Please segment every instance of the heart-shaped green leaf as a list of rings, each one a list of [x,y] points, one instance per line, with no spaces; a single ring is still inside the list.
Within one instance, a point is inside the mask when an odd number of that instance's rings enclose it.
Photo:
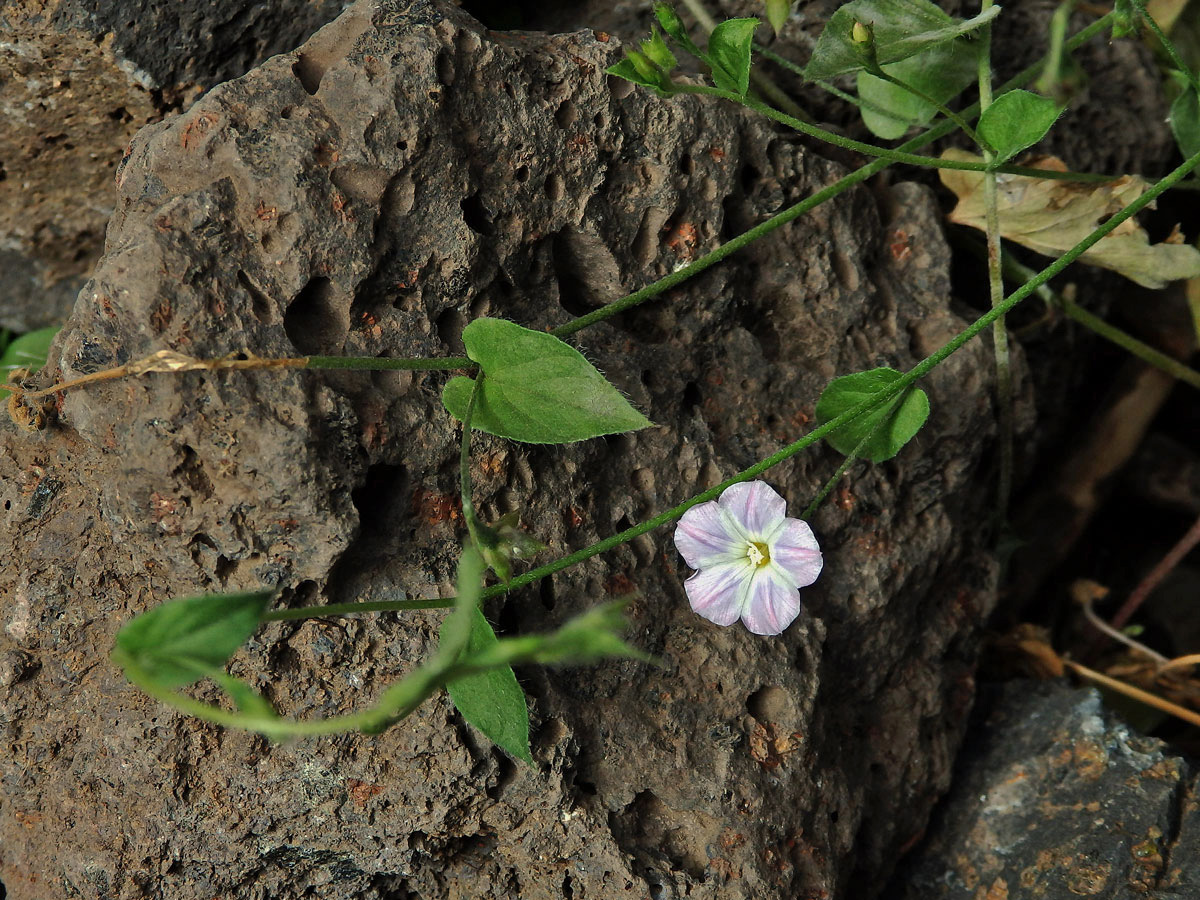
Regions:
[[[463,677],[450,682],[446,688],[456,708],[467,722],[477,728],[493,742],[512,756],[533,765],[529,742],[529,716],[526,698],[510,666],[501,666],[481,673]],[[473,615],[469,640],[458,662],[470,664],[472,659],[498,644],[498,639],[483,614],[477,608]]]
[[[977,79],[977,65],[980,49],[977,43],[960,42],[940,45],[904,60],[882,67],[887,73],[944,105]],[[889,140],[901,137],[914,125],[926,125],[937,113],[936,107],[901,87],[861,70],[857,75],[857,88],[860,98],[872,105],[860,108],[864,124],[877,136]],[[876,109],[886,109],[893,115],[885,115]]]
[[[873,53],[878,64],[894,63],[968,34],[999,14],[1000,6],[994,6],[967,21],[954,19],[929,0],[853,0],[838,9],[830,18],[819,39],[804,75],[811,80],[824,80],[861,70],[867,63],[862,47],[853,42],[852,33],[856,21],[871,27],[873,35]]]
[[[765,0],[767,18],[777,35],[783,27],[790,15],[792,0]]]
[[[551,334],[534,331],[500,319],[483,318],[472,321],[462,332],[467,355],[479,365],[485,375],[472,418],[473,427],[484,432],[528,443],[564,443],[644,428],[651,425],[579,352]],[[461,376],[450,379],[443,392],[443,402],[448,411],[462,422],[474,387],[474,379]]]
[[[126,656],[147,676],[163,687],[171,688],[182,687],[223,669],[228,659],[256,630],[272,594],[267,592],[194,596],[165,603],[133,619],[118,632],[116,642],[118,651]]]
[[[928,417],[930,408],[927,395],[921,389],[911,389],[879,407],[859,416],[826,437],[826,441],[836,450],[844,455],[851,455],[863,440],[868,439],[857,455],[876,463],[892,458],[917,433]],[[835,378],[820,396],[816,409],[817,425],[825,424],[893,386],[903,375],[892,368],[884,367]]]
[[[980,137],[995,150],[997,161],[1004,162],[1041,140],[1061,114],[1064,109],[1048,98],[1023,90],[1013,90],[998,97],[981,115],[977,129]]]
[[[724,21],[716,25],[710,35],[705,59],[710,65],[714,84],[719,88],[744,96],[749,90],[749,78],[752,60],[752,44],[755,31],[761,21],[755,18],[736,18]]]

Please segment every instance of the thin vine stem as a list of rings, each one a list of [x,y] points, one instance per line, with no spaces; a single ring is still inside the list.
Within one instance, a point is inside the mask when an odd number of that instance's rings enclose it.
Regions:
[[[1193,88],[1200,91],[1200,80],[1197,75],[1185,62],[1173,44],[1148,10],[1144,0],[1132,0],[1133,4],[1141,17],[1158,40],[1177,70],[1185,74]]]
[[[862,415],[889,402],[922,378],[1067,267],[1098,242],[1169,189],[1200,163],[1199,151],[1065,253],[936,351],[899,378],[893,384],[773,454],[713,487],[648,520],[566,556],[516,577],[504,585],[495,585],[484,590],[484,598],[500,595],[525,586],[577,564],[676,520],[695,505],[714,499],[730,486],[754,478],[798,453]],[[415,601],[404,600],[311,607],[278,611],[265,617],[272,620],[410,609]],[[417,602],[430,604],[422,608],[446,607],[454,605],[453,599]]]
[[[822,487],[818,493],[800,515],[800,519],[807,520],[812,516],[852,465],[859,460],[864,449],[889,420],[892,412],[903,404],[911,388],[891,402],[890,408],[882,413],[875,424],[860,440]]]
[[[1014,474],[1014,423],[1012,373],[1006,319],[1001,315],[993,324],[993,352],[995,363],[999,434],[999,469],[996,493],[996,506],[999,521],[1006,521]],[[987,171],[983,177],[987,254],[987,266],[990,304],[993,309],[1003,302],[1004,294],[1002,267],[1002,250],[998,206],[997,176],[994,171]],[[992,28],[989,22],[980,29],[979,39],[981,46],[978,65],[979,101],[981,116],[993,103],[991,64],[991,44]],[[981,145],[989,170],[996,159],[993,148]],[[981,13],[993,7],[993,0],[982,0]]]
[[[752,98],[714,87],[675,83],[675,92],[717,97],[746,107],[806,135],[836,146],[891,163],[900,163],[928,168],[1015,174],[1058,180],[1097,180],[1092,176],[1083,173],[1065,172],[1008,165],[996,166],[992,163],[945,159],[915,154],[902,149],[892,150],[845,137],[799,120]],[[951,130],[956,127],[954,122],[946,122]]]
[[[1047,286],[1043,286],[1038,293],[1052,309],[1060,310],[1068,317],[1145,362],[1182,382],[1200,390],[1200,372],[1169,355],[1136,338],[1092,313],[1078,303],[1059,294]],[[1014,259],[1010,254],[1003,257],[1003,271],[1010,281],[1016,284],[1023,283],[1034,274],[1033,270]],[[974,251],[978,251],[978,243],[973,241],[969,243]]]
[[[479,371],[474,378],[473,385],[466,409],[463,416],[460,449],[460,490],[462,509],[470,537],[476,549],[483,556],[484,548],[472,496],[472,482],[470,470],[470,451],[472,435],[472,421],[478,397],[485,377],[483,371]]]

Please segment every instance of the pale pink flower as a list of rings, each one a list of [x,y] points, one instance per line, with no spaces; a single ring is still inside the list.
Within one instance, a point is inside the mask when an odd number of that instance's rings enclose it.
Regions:
[[[684,584],[693,611],[718,625],[729,625],[740,618],[752,633],[766,635],[780,634],[796,619],[800,610],[799,589],[815,582],[822,568],[822,555],[810,526],[802,520],[786,517],[786,501],[763,481],[737,483],[724,491],[718,500],[697,505],[683,514],[674,534],[675,545],[689,566],[697,570]]]

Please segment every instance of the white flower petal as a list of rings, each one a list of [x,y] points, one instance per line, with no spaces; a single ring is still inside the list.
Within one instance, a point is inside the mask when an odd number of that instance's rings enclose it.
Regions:
[[[774,573],[771,565],[757,570],[751,584],[747,603],[741,614],[741,618],[747,629],[753,633],[763,635],[776,635],[781,633],[798,617],[800,610],[800,600],[799,591]]]
[[[745,539],[730,516],[721,509],[716,501],[710,501],[691,508],[681,518],[674,534],[675,545],[689,566],[694,569],[702,569],[744,557]]]
[[[753,580],[754,568],[744,561],[721,564],[698,571],[685,582],[685,587],[692,609],[701,616],[719,625],[727,626],[737,621],[745,605]]]
[[[793,586],[799,588],[813,583],[822,571],[823,561],[818,543],[809,525],[802,520],[786,517],[769,539],[768,547],[772,562],[784,571]]]
[[[786,501],[768,485],[760,480],[735,484],[724,491],[718,501],[721,507],[733,516],[753,539],[769,533],[786,515]]]

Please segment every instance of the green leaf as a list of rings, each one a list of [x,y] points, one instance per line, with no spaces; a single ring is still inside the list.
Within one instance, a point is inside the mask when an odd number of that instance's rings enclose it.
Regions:
[[[1004,162],[1042,139],[1062,113],[1063,108],[1048,98],[1023,90],[1013,90],[998,97],[981,116],[977,128],[980,137],[996,151],[997,161]]]
[[[912,389],[878,408],[863,414],[829,435],[826,440],[836,450],[844,455],[851,455],[862,440],[875,432],[859,453],[860,457],[876,463],[892,458],[919,430],[929,415],[929,402],[926,393],[919,389]],[[893,386],[903,375],[895,370],[885,367],[835,378],[821,395],[816,408],[817,425],[824,424]]]
[[[1136,36],[1140,26],[1140,17],[1134,5],[1132,0],[1115,0],[1113,11],[1113,21],[1111,37],[1115,39],[1133,35]]]
[[[564,443],[644,428],[652,425],[576,350],[549,333],[534,331],[500,319],[482,318],[473,321],[462,331],[468,357],[479,364],[485,376],[472,418],[472,427],[487,433],[529,443]],[[448,411],[462,422],[474,386],[473,379],[461,376],[450,379],[443,392],[443,402]]]
[[[790,14],[792,0],[765,0],[767,18],[777,35],[778,35],[786,22]]]
[[[642,51],[648,59],[666,73],[670,73],[677,66],[677,61],[658,30],[652,26],[652,34],[650,38],[641,42]]]
[[[11,341],[0,357],[0,370],[9,370],[26,366],[32,374],[46,364],[50,345],[61,326],[51,326],[27,333]]]
[[[874,39],[873,48],[876,61],[881,64],[894,63],[935,47],[952,42],[988,22],[1000,13],[1000,7],[994,6],[965,21],[952,18],[929,0],[853,0],[838,9],[831,17],[818,40],[811,59],[805,70],[805,77],[811,80],[826,80],[863,69],[868,59],[852,39],[852,28],[857,21],[872,27]]]
[[[757,18],[736,18],[721,22],[711,31],[705,59],[711,67],[713,83],[719,88],[743,96],[748,92],[753,38],[756,29],[760,22]]]
[[[207,675],[219,674],[228,659],[257,629],[261,616],[272,596],[271,591],[193,597],[165,603],[135,618],[122,628],[116,638],[117,648],[148,676],[163,687],[172,688],[188,685]]]
[[[437,667],[452,665],[456,661],[470,641],[475,613],[478,608],[484,571],[484,562],[472,546],[465,547],[460,557],[457,575],[457,593],[454,611],[443,623],[440,633],[439,651],[434,661]]]
[[[913,57],[882,67],[886,73],[911,86],[940,103],[945,104],[977,79],[977,63],[981,47],[977,42],[938,46]],[[861,70],[857,76],[857,88],[860,98],[872,105],[860,107],[864,123],[876,136],[889,140],[901,137],[914,125],[926,125],[938,114],[936,107],[903,88]],[[894,115],[883,115],[876,108],[889,110]]]
[[[529,717],[526,698],[510,666],[505,665],[491,670],[457,679],[448,684],[447,689],[456,708],[467,722],[477,728],[495,744],[514,757],[533,765],[529,742]],[[477,608],[473,613],[469,640],[459,662],[470,665],[473,656],[483,653],[498,644],[498,639],[483,614]]]
[[[1172,132],[1184,158],[1188,158],[1200,150],[1200,101],[1196,89],[1182,73],[1171,73],[1180,75],[1183,83],[1183,89],[1170,106],[1169,121]]]
[[[671,6],[665,2],[659,2],[654,5],[654,12],[659,24],[669,37],[691,54],[702,59],[705,55],[691,39],[684,24]]]
[[[260,718],[278,718],[278,713],[270,702],[244,681],[219,671],[208,673],[233,700],[239,710],[249,716]]]

